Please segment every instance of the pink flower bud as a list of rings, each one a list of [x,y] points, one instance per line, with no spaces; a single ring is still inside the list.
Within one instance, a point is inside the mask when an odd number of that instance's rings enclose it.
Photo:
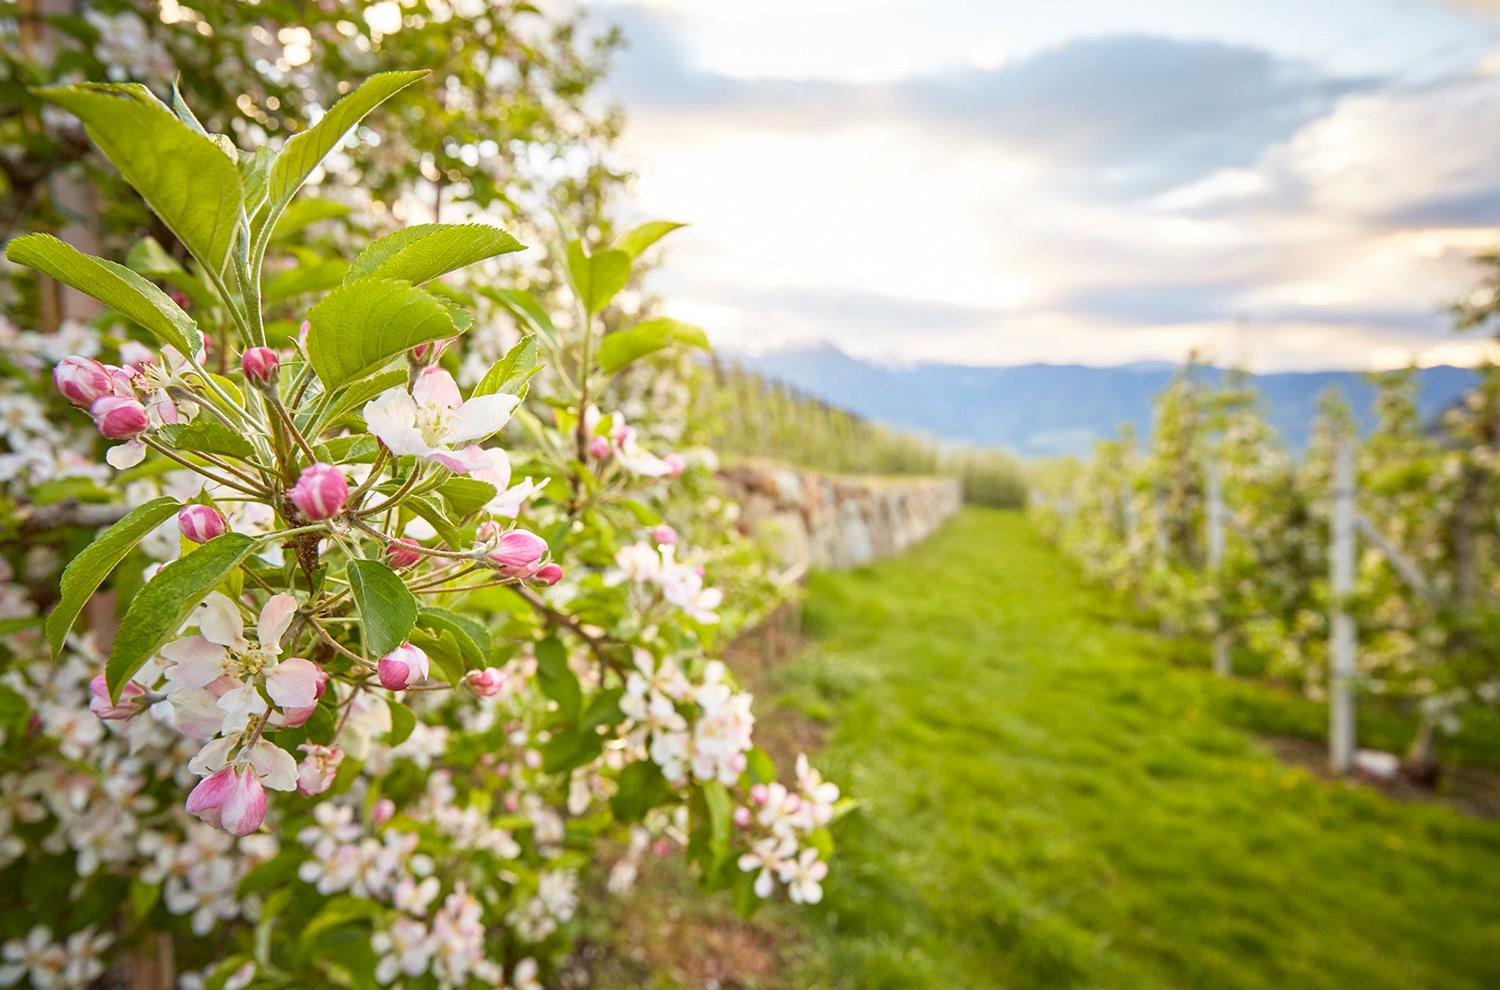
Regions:
[[[742,806],[735,808],[733,813],[732,820],[735,826],[742,829],[747,828],[750,824],[752,820],[752,811],[747,807]]]
[[[183,507],[178,514],[178,528],[182,536],[195,543],[205,543],[227,533],[227,524],[223,515],[212,506],[201,504],[194,504]]]
[[[669,855],[672,850],[672,844],[667,838],[659,838],[653,843],[652,847],[653,851],[657,857],[663,858]]]
[[[318,463],[305,468],[291,492],[291,501],[308,519],[316,521],[332,518],[342,511],[348,499],[349,490],[346,478],[338,468],[326,464]]]
[[[266,799],[263,786],[249,767],[228,766],[210,775],[197,784],[186,801],[186,811],[208,823],[242,837],[256,831],[262,824],[266,811]]]
[[[135,399],[111,395],[106,395],[95,400],[90,407],[90,413],[100,434],[109,439],[122,440],[137,436],[147,429],[149,420],[146,408]]]
[[[100,362],[83,356],[74,355],[64,358],[55,368],[53,374],[54,385],[67,401],[81,408],[88,408],[100,397],[112,394],[114,382],[109,370]]]
[[[588,448],[588,452],[590,457],[596,460],[602,460],[608,457],[612,448],[608,438],[601,436],[595,436],[589,441]]]
[[[424,555],[412,547],[421,547],[420,543],[415,539],[403,537],[396,540],[386,548],[387,560],[392,567],[397,569],[409,567],[420,561]]]
[[[421,649],[407,643],[400,646],[379,660],[377,666],[377,675],[383,686],[390,690],[404,690],[413,683],[427,678],[429,669],[429,658]]]
[[[661,460],[667,465],[669,477],[678,477],[682,475],[686,468],[686,462],[682,455],[675,452],[667,453]]]
[[[488,555],[503,575],[515,578],[528,578],[537,572],[540,562],[548,550],[548,545],[542,538],[526,530],[514,529],[502,535]]]
[[[678,535],[674,528],[666,524],[662,524],[654,527],[651,531],[651,538],[658,546],[672,546],[676,544],[678,539]]]
[[[260,346],[247,349],[242,356],[242,368],[247,382],[258,387],[266,387],[275,383],[279,375],[280,358],[276,351],[268,347]]]
[[[181,308],[185,311],[191,309],[191,299],[184,291],[173,289],[168,291],[168,297]],[[204,340],[205,352],[207,352],[212,339],[210,336],[205,336]]]
[[[765,784],[757,783],[752,786],[750,790],[750,797],[752,802],[759,806],[765,805],[769,797],[769,789]]]
[[[298,766],[297,790],[301,793],[309,796],[324,793],[332,784],[345,754],[338,746],[330,747],[312,743],[303,743],[298,749],[307,754]]]
[[[378,826],[392,819],[396,811],[395,802],[388,798],[381,798],[375,802],[370,811],[370,819],[373,824]]]
[[[145,708],[146,700],[146,692],[143,687],[132,681],[127,683],[121,691],[119,704],[112,703],[109,698],[105,675],[101,673],[93,678],[90,683],[90,709],[100,720],[123,720],[131,718]]]
[[[409,349],[408,358],[410,363],[419,367],[436,362],[452,339],[437,340],[418,344]]]
[[[537,570],[534,576],[536,580],[548,586],[557,584],[563,578],[563,568],[555,562],[550,562]]]
[[[465,681],[469,688],[478,696],[487,698],[492,697],[499,693],[504,685],[504,678],[501,671],[493,667],[488,667],[481,670],[470,671],[465,677]]]

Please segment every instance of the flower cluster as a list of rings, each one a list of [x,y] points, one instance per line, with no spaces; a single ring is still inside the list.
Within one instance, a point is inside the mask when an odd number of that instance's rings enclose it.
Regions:
[[[733,583],[747,551],[724,532],[722,503],[702,495],[708,457],[650,453],[684,443],[678,412],[641,403],[623,371],[667,342],[653,326],[614,327],[609,361],[596,334],[610,300],[583,271],[596,257],[574,240],[564,252],[585,324],[563,339],[530,293],[507,320],[454,285],[439,294],[421,286],[467,259],[489,260],[521,248],[506,232],[480,224],[426,225],[378,238],[318,302],[283,315],[300,333],[272,335],[259,285],[275,221],[220,148],[139,91],[146,121],[123,117],[85,85],[51,94],[101,136],[144,126],[202,166],[169,194],[141,189],[203,273],[180,298],[115,277],[102,260],[57,265],[65,244],[39,234],[16,239],[8,253],[131,315],[155,342],[91,340],[54,360],[54,389],[111,447],[96,498],[112,515],[84,527],[45,623],[24,591],[8,597],[0,726],[17,752],[0,769],[0,871],[24,871],[35,854],[67,858],[76,884],[64,923],[6,935],[0,982],[81,987],[119,946],[98,933],[168,929],[183,952],[184,986],[249,986],[273,972],[297,983],[539,987],[576,930],[590,849],[611,840],[684,846],[706,887],[770,892],[738,860],[774,837],[777,860],[763,864],[798,902],[817,900],[837,794],[800,761],[794,810],[753,738],[752,698],[708,651],[717,633],[752,612],[707,580],[711,572]],[[222,282],[231,249],[173,211],[239,189],[235,280]],[[98,589],[114,590],[121,605],[107,657],[78,626]],[[468,334],[508,334],[508,345],[467,390],[458,384]],[[350,926],[366,951],[333,960],[317,950],[316,933]],[[412,85],[414,74],[368,82],[345,98],[366,112],[380,102],[367,87]]]

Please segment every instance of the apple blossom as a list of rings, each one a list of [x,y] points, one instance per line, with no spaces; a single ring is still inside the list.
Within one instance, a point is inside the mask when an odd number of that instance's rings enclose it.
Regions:
[[[128,682],[121,691],[119,703],[112,703],[109,698],[105,675],[101,673],[95,676],[90,682],[90,709],[100,720],[121,720],[128,719],[139,713],[145,706],[147,692],[142,686],[133,681]]]
[[[307,754],[298,766],[297,790],[302,794],[310,796],[322,793],[331,786],[344,756],[343,750],[336,746],[329,747],[313,743],[303,743],[298,749]]]
[[[105,395],[95,400],[91,405],[89,411],[100,434],[106,438],[118,440],[134,438],[147,430],[150,422],[146,407],[136,399],[114,395]]]
[[[588,453],[591,458],[597,460],[602,460],[608,457],[612,450],[611,442],[608,438],[601,436],[595,436],[590,439],[588,446]]]
[[[66,358],[55,366],[53,373],[54,385],[67,401],[80,408],[89,409],[98,398],[115,393],[115,380],[106,366],[91,358],[74,355]]]
[[[395,455],[413,455],[431,460],[460,475],[487,467],[489,462],[483,451],[471,443],[491,435],[503,428],[520,401],[515,395],[500,393],[474,397],[465,402],[451,375],[437,365],[422,369],[409,393],[405,388],[395,387],[387,390],[365,405],[364,416],[369,430]]]
[[[537,570],[534,576],[536,580],[548,586],[556,585],[562,578],[564,573],[562,567],[554,562],[549,562]]]
[[[377,664],[377,675],[382,685],[390,690],[406,690],[411,684],[427,679],[429,671],[429,659],[425,651],[406,642],[381,658]]]
[[[525,579],[535,574],[548,550],[548,545],[542,538],[527,530],[515,529],[501,535],[495,545],[488,553],[488,557],[502,574],[508,577]]]
[[[481,670],[470,671],[465,677],[465,683],[475,694],[481,697],[493,697],[503,689],[505,682],[504,676],[499,669],[492,667],[487,667]]]
[[[204,543],[223,535],[228,529],[224,516],[212,506],[201,504],[187,505],[179,511],[177,518],[179,531],[182,536],[195,543]]]
[[[416,540],[408,537],[400,537],[387,546],[385,551],[388,563],[394,568],[400,569],[412,566],[420,561],[424,556],[418,548],[422,545]]]
[[[260,828],[266,813],[266,799],[263,785],[248,765],[225,766],[201,780],[189,795],[186,804],[186,811],[208,823],[238,836],[245,836]]]
[[[242,354],[241,367],[246,379],[250,384],[263,388],[274,385],[279,375],[280,358],[276,351],[268,347],[258,346],[247,350]]]
[[[659,546],[672,546],[677,543],[678,535],[675,529],[669,525],[659,524],[651,529],[651,539]]]
[[[304,516],[311,520],[317,521],[332,518],[342,512],[349,496],[347,479],[342,471],[330,465],[318,463],[309,466],[302,471],[290,494],[291,501]]]

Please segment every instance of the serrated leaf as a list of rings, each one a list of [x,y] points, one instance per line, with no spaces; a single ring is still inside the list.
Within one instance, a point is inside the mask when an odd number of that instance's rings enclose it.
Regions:
[[[242,180],[235,164],[213,140],[186,124],[139,83],[84,83],[38,90],[39,95],[77,115],[103,153],[191,253],[212,271],[221,271],[235,237],[242,206]]]
[[[370,77],[336,103],[315,125],[289,138],[272,165],[267,182],[267,196],[270,206],[269,220],[274,223],[308,176],[360,120],[391,96],[428,74],[426,70],[380,73]]]
[[[121,689],[149,658],[179,630],[194,608],[250,555],[257,543],[253,538],[237,533],[227,533],[203,545],[193,552],[167,564],[136,594],[122,620],[106,665],[106,681],[111,699],[118,700]]]
[[[390,715],[392,727],[386,737],[387,744],[393,747],[398,746],[410,737],[415,727],[417,721],[415,713],[408,706],[388,697],[386,702]]]
[[[350,267],[346,280],[350,282],[365,278],[385,278],[402,280],[418,284],[485,259],[524,249],[523,245],[503,229],[483,224],[425,224],[412,226],[378,239],[365,248]]]
[[[497,489],[493,484],[464,476],[455,476],[442,484],[438,490],[445,502],[456,517],[465,517],[478,510],[491,501],[497,495]]]
[[[625,285],[630,277],[632,258],[627,252],[617,249],[608,249],[592,255],[585,253],[581,243],[575,240],[568,243],[566,251],[569,279],[579,300],[590,316],[602,310]]]
[[[433,607],[420,608],[417,620],[418,626],[439,635],[446,633],[451,634],[462,656],[465,668],[470,670],[482,668],[487,660],[490,644],[489,636],[478,623],[465,619],[449,610]]]
[[[405,642],[415,624],[418,611],[417,601],[402,579],[388,566],[381,561],[356,559],[349,562],[347,571],[351,590],[361,617],[361,629],[367,655],[374,659],[387,654]]]
[[[634,258],[665,236],[687,225],[682,223],[666,221],[651,221],[640,225],[620,238],[615,246]]]
[[[538,299],[530,291],[515,289],[502,289],[498,290],[485,290],[484,294],[493,299],[511,314],[521,329],[544,338],[555,348],[559,342],[559,335],[546,310]]]
[[[308,337],[309,360],[328,391],[380,369],[385,363],[417,344],[453,336],[457,332],[445,307],[437,298],[404,282],[370,279],[338,286],[308,312],[311,327]]]
[[[173,346],[185,356],[196,357],[202,349],[202,336],[194,320],[164,292],[148,280],[130,269],[107,260],[82,253],[55,237],[45,234],[30,234],[12,240],[5,250],[7,259],[39,271],[97,299],[147,330],[162,343]]]
[[[613,374],[637,359],[673,344],[681,344],[709,350],[709,342],[703,330],[697,326],[669,318],[658,318],[643,322],[625,330],[607,335],[601,342],[598,351],[598,359],[601,369],[607,374]]]
[[[711,869],[716,869],[729,855],[732,832],[732,802],[727,790],[717,779],[702,784],[701,789],[708,815],[709,849],[711,860]]]
[[[54,658],[59,654],[67,633],[92,594],[129,552],[151,531],[178,511],[182,503],[169,496],[163,496],[137,507],[111,526],[71,560],[61,576],[59,601],[47,617],[46,632]]]
[[[160,435],[171,446],[179,450],[203,453],[224,454],[246,460],[254,455],[254,447],[244,437],[217,420],[203,415],[191,422],[161,427]]]
[[[241,175],[243,190],[243,205],[245,214],[252,217],[258,213],[265,200],[270,171],[276,155],[269,147],[262,146],[249,153],[240,154],[238,164]]]
[[[538,352],[536,338],[534,334],[524,337],[490,368],[472,392],[472,397],[498,393],[519,394],[526,383],[541,367],[537,362]]]
[[[463,547],[466,543],[461,532],[434,501],[425,496],[408,496],[402,503],[402,507],[428,522],[437,532],[439,536],[450,548],[457,549]],[[387,493],[395,492],[393,486]],[[385,485],[378,490],[385,491]]]

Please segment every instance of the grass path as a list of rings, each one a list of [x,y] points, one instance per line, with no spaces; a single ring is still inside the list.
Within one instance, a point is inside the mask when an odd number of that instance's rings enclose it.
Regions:
[[[1420,988],[1500,987],[1500,827],[1440,806],[1403,804],[1281,764],[1224,713],[1243,710],[1246,689],[1167,662],[1163,641],[1123,621],[1108,597],[1084,586],[1071,567],[1016,514],[971,509],[933,539],[898,560],[850,573],[813,576],[806,619],[815,647],[781,673],[784,703],[828,724],[823,770],[869,804],[838,827],[839,853],[823,907],[796,922],[808,941],[800,971],[784,974],[790,986],[981,988],[1137,987]]]

